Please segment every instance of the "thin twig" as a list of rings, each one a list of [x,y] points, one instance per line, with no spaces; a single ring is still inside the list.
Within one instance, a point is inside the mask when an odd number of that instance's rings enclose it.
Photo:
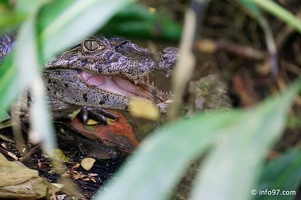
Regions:
[[[204,39],[196,42],[195,46],[196,50],[197,50],[202,53],[215,53],[219,51],[225,51],[236,55],[255,60],[261,61],[265,59],[267,55],[266,53],[260,50],[244,45],[234,43],[225,39],[221,39],[216,41],[209,39]]]

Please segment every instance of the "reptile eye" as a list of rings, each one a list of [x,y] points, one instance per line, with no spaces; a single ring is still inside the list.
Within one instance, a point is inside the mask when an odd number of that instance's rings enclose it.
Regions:
[[[88,40],[84,41],[84,44],[83,44],[86,50],[91,51],[101,50],[104,49],[104,45],[101,43],[96,42],[98,41],[92,40]]]

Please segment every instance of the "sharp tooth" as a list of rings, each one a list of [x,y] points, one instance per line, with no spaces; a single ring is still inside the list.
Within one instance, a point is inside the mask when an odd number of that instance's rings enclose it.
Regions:
[[[138,81],[139,80],[134,80],[135,85],[137,85]]]
[[[150,84],[153,86],[154,86],[154,81]]]
[[[168,78],[170,75],[171,74],[166,74],[166,78]]]

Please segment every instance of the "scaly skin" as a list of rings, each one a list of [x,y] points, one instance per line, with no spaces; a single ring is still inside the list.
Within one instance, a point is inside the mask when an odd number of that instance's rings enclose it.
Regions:
[[[5,35],[0,38],[0,61],[8,54],[12,51],[15,45],[15,40],[16,34],[12,34],[10,35]]]
[[[165,72],[173,68],[177,58],[177,49],[173,47],[169,47],[163,50],[163,53],[153,52],[145,48],[139,47],[127,40],[116,38],[108,39],[104,37],[94,37],[84,41],[83,43],[72,49],[64,53],[63,55],[53,59],[45,65],[46,69],[62,68],[86,70],[103,75],[119,75],[124,76],[131,80],[137,80],[148,73],[156,71]],[[94,45],[92,51],[90,46]]]
[[[145,81],[145,77],[154,72],[161,72],[166,73],[173,68],[178,56],[177,49],[172,47],[164,48],[163,53],[157,52],[153,52],[145,48],[141,48],[127,40],[116,38],[109,39],[102,37],[93,37],[86,40],[79,45],[46,63],[43,78],[46,85],[54,117],[62,117],[79,108],[92,108],[99,111],[103,108],[127,110],[131,98],[142,98],[150,100],[157,104],[161,112],[165,112],[167,104],[166,101],[169,100],[170,96],[161,92]],[[10,52],[13,47],[14,42],[14,37],[6,36],[0,39],[0,50],[3,56]]]

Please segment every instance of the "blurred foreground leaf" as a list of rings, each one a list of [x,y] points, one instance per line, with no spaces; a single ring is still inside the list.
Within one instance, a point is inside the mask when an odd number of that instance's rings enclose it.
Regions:
[[[212,151],[208,156],[197,179],[193,194],[192,199],[249,199],[252,197],[250,192],[255,183],[260,172],[262,162],[269,149],[280,136],[285,126],[286,118],[286,114],[294,97],[300,86],[300,82],[295,84],[283,94],[276,98],[269,100],[252,110],[240,111],[232,111],[221,113],[204,113],[189,119],[185,119],[169,125],[154,133],[150,138],[146,139],[137,151],[109,184],[106,189],[95,198],[98,199],[127,199],[136,200],[146,198],[159,200],[167,198],[183,174],[186,167],[194,160],[205,152],[209,147],[213,147]]]
[[[127,37],[147,39],[153,38],[154,39],[158,39],[168,41],[179,41],[181,34],[182,28],[181,24],[172,21],[159,15],[155,12],[151,12],[150,10],[145,7],[138,4],[135,4],[125,9],[120,12],[109,21],[101,30],[101,34],[112,35],[119,35]]]
[[[239,116],[239,112],[227,112],[223,113],[212,113],[205,115],[200,115],[192,118],[179,121],[173,124],[168,125],[155,133],[149,138],[144,141],[129,161],[116,176],[118,179],[112,180],[105,192],[99,194],[96,199],[129,199],[133,200],[146,198],[159,200],[167,198],[171,190],[181,177],[186,168],[194,160],[203,152],[209,148],[211,143],[222,130],[235,122]]]
[[[131,3],[135,2],[135,0],[116,0],[112,1],[106,0],[92,0],[78,1],[69,0],[65,1],[57,1],[48,6],[46,6],[40,11],[41,19],[44,23],[39,24],[38,36],[41,47],[42,56],[42,60],[47,60],[54,56],[58,52],[66,49],[76,42],[83,40],[101,27],[116,13]],[[55,18],[53,16],[55,12]]]
[[[18,9],[23,7],[19,5],[21,4],[25,4],[29,1],[27,0],[12,2],[14,1],[1,0],[3,1],[0,1],[0,38],[2,34],[8,33],[12,31],[17,29],[18,26],[25,20],[29,13],[30,12],[26,12],[26,10]]]

